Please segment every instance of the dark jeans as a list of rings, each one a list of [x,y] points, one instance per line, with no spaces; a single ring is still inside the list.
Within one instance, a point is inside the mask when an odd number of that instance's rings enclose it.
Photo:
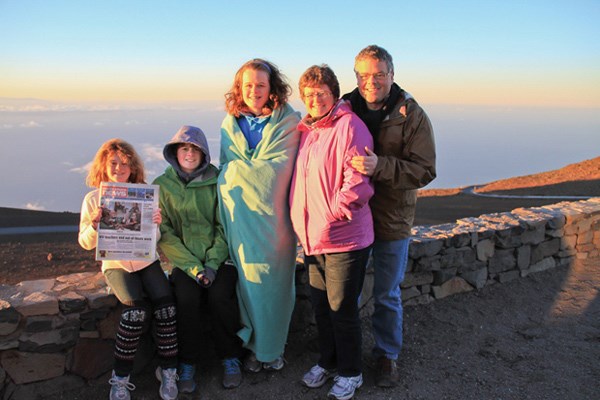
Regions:
[[[195,363],[200,355],[206,352],[199,338],[201,332],[206,330],[206,319],[201,316],[207,305],[210,316],[210,323],[217,354],[220,359],[241,357],[242,348],[241,341],[236,334],[240,327],[240,315],[236,291],[237,271],[234,266],[223,264],[218,270],[215,279],[210,287],[206,288],[202,287],[192,278],[179,268],[174,268],[171,275],[171,281],[174,287],[178,316],[177,320],[178,326],[179,355],[180,361],[191,364]]]
[[[359,375],[362,371],[361,354],[362,335],[358,310],[358,300],[362,289],[370,248],[348,252],[324,254],[305,257],[305,263],[308,267],[311,290],[311,300],[317,324],[320,353],[319,365],[324,368],[329,369],[337,368],[339,375],[347,377]]]
[[[126,306],[136,306],[141,307],[145,306],[145,298],[149,298],[154,306],[173,302],[172,291],[168,280],[162,269],[158,260],[143,269],[135,272],[129,272],[119,268],[107,269],[104,273],[105,279],[113,292],[120,302]]]

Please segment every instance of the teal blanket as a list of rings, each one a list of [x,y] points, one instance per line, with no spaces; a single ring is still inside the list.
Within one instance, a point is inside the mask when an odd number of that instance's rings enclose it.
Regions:
[[[235,118],[229,114],[224,120],[221,127],[221,145],[220,164],[221,172],[218,179],[218,187],[221,218],[225,231],[231,257],[238,270],[238,290],[242,327],[238,334],[243,341],[245,347],[253,351],[259,361],[268,362],[283,354],[295,300],[295,288],[294,283],[296,251],[296,239],[292,229],[289,212],[289,191],[299,140],[299,134],[296,129],[301,116],[287,105],[274,111],[263,131],[263,137],[254,150],[250,150],[247,142]]]

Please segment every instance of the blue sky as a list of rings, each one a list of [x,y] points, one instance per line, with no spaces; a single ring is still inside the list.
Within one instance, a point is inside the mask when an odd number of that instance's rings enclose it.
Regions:
[[[72,102],[179,102],[222,99],[238,67],[249,58],[264,57],[276,63],[288,77],[294,88],[301,73],[312,64],[327,62],[338,75],[343,91],[351,90],[355,84],[352,69],[354,56],[364,46],[375,43],[385,47],[394,57],[397,81],[423,103],[472,104],[520,104],[545,106],[563,104],[573,107],[600,107],[600,1],[376,1],[218,1],[106,1],[0,0],[0,106],[3,98],[31,98]]]
[[[219,127],[224,115],[223,99],[239,66],[253,57],[265,57],[279,66],[295,89],[301,73],[312,64],[328,63],[338,75],[342,92],[351,91],[356,84],[352,69],[356,52],[370,44],[380,44],[395,57],[395,80],[422,104],[433,122],[436,136],[438,176],[429,187],[457,187],[550,170],[598,156],[600,133],[600,1],[376,1],[237,1],[37,0],[0,0],[0,183],[0,206],[77,212],[87,189],[84,184],[87,167],[102,142],[116,136],[126,139],[142,154],[150,181],[164,170],[163,145],[184,123],[199,126],[207,133],[214,160],[218,158]],[[294,93],[292,105],[304,114],[304,108]]]

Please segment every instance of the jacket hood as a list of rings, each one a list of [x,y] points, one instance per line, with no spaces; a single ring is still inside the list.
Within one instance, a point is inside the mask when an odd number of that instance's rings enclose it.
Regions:
[[[299,128],[306,130],[311,130],[317,128],[322,128],[330,126],[338,119],[344,115],[352,112],[351,108],[348,102],[340,98],[332,107],[328,114],[319,119],[315,121],[308,114],[301,120]]]
[[[201,175],[207,168],[211,161],[211,159],[208,144],[205,134],[201,129],[191,126],[182,126],[179,130],[165,146],[163,150],[163,155],[165,159],[175,170],[180,178],[185,181],[188,182]],[[203,160],[196,170],[189,174],[181,170],[180,166],[177,160],[177,149],[179,144],[191,144],[199,148],[204,155]]]

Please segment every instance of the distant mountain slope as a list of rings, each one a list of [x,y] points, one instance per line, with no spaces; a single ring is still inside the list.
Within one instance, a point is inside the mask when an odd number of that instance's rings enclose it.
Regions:
[[[493,192],[527,188],[528,189],[544,186],[563,184],[567,182],[576,186],[583,186],[588,185],[584,181],[589,183],[590,189],[596,190],[596,193],[586,193],[593,195],[599,195],[598,190],[600,175],[600,156],[592,159],[579,162],[574,164],[570,164],[565,167],[551,171],[505,179],[498,180],[477,188],[476,192]]]
[[[534,174],[498,180],[478,187],[475,192],[490,192],[531,195],[565,196],[569,195],[578,196],[600,196],[600,156],[592,159],[568,165],[560,169]],[[447,196],[457,194],[459,189],[424,189],[418,194],[423,197],[430,196]]]

